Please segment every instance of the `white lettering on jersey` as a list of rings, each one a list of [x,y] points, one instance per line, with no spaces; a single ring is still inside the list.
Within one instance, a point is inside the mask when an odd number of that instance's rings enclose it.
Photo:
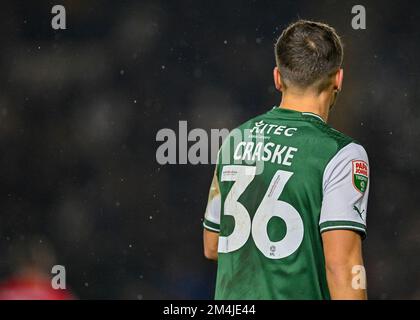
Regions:
[[[298,151],[298,148],[276,144],[271,142],[266,143],[260,142],[255,143],[251,141],[252,142],[241,142],[237,145],[233,156],[235,161],[256,161],[258,160],[269,161],[287,166],[291,166],[293,158]]]
[[[260,121],[255,123],[254,127],[251,129],[250,133],[253,134],[270,134],[279,135],[277,136],[283,135],[287,137],[292,137],[296,132],[298,129],[297,128],[289,127],[283,125],[271,124],[267,124],[262,120]]]

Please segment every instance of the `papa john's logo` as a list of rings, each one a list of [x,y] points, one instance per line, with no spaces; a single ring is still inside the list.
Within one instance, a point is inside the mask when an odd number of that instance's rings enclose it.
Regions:
[[[353,161],[352,162],[352,173],[353,185],[359,192],[363,193],[365,192],[368,185],[369,173],[369,169],[368,165],[365,161],[359,160],[355,160]]]

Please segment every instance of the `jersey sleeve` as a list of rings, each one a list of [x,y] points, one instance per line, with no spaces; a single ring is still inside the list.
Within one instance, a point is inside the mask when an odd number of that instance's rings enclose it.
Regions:
[[[366,152],[362,146],[354,143],[350,143],[336,154],[330,161],[325,169],[323,179],[323,199],[319,224],[321,233],[331,230],[337,230],[341,229],[348,230],[353,230],[361,234],[363,239],[366,235],[366,224],[367,208],[370,182],[369,179],[369,164]]]
[[[220,226],[221,204],[221,198],[218,180],[217,173],[217,165],[210,188],[208,199],[203,225],[204,228],[210,231],[216,232],[220,232]]]

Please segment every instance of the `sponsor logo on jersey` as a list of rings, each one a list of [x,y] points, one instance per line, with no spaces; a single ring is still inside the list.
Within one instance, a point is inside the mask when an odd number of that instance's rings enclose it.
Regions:
[[[369,168],[367,163],[365,161],[359,160],[354,160],[356,161],[352,161],[352,169],[353,185],[359,192],[363,193],[365,192],[368,185],[369,172]]]
[[[360,209],[355,205],[354,204],[353,208],[359,215],[362,220],[364,221],[363,214],[365,211],[366,210],[360,211]]]

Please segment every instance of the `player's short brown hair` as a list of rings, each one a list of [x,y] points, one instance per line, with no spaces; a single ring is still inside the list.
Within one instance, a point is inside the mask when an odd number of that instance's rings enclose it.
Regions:
[[[281,74],[283,84],[286,88],[289,86],[294,86],[303,89],[313,87],[320,92],[327,88],[331,84],[330,81],[331,76],[338,71],[342,64],[343,58],[343,47],[340,38],[334,29],[328,25],[323,23],[304,20],[299,20],[286,28],[279,37],[275,45],[275,52],[276,62]]]

